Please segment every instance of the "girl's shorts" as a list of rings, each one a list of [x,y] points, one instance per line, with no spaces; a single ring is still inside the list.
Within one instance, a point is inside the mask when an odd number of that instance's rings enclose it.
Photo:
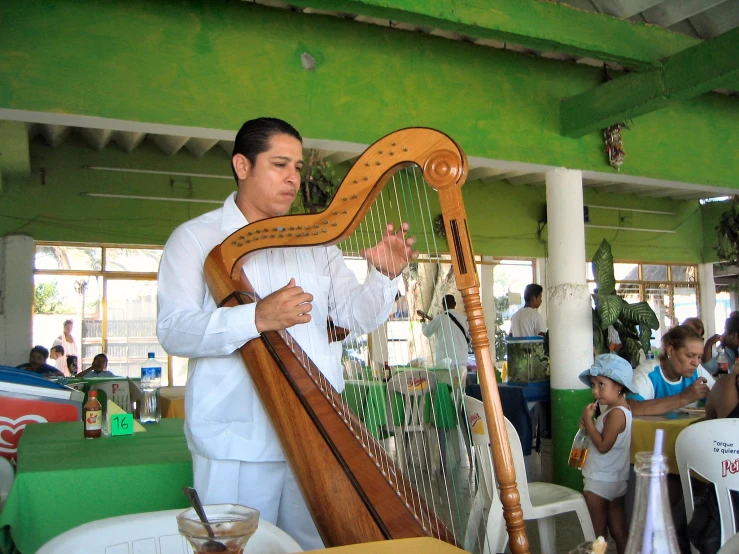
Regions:
[[[591,479],[586,477],[584,480],[584,491],[589,491],[609,501],[612,501],[620,497],[625,496],[627,489],[627,481],[613,482],[605,482]]]

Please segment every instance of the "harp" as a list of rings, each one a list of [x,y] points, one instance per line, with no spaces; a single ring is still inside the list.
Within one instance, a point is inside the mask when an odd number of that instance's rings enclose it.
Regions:
[[[387,220],[387,206],[398,207],[407,191],[382,194],[385,187],[404,172],[409,181],[425,180],[424,194],[437,190],[457,286],[463,297],[482,388],[494,463],[512,551],[517,554],[529,551],[515,478],[515,472],[498,393],[479,293],[479,286],[460,187],[466,178],[467,160],[462,150],[445,134],[428,128],[408,128],[390,134],[370,146],[350,169],[327,209],[319,213],[268,218],[245,226],[211,251],[205,263],[206,282],[218,306],[233,306],[259,299],[242,269],[250,255],[262,250],[333,245],[352,237],[372,234],[370,229],[385,226],[368,220],[375,218]],[[415,479],[402,474],[392,458],[373,437],[287,331],[261,333],[261,338],[248,342],[240,350],[255,387],[271,419],[326,546],[425,536],[432,536],[459,545],[463,531],[439,518],[428,495],[420,494]],[[429,200],[418,197],[406,198],[405,204],[422,204]],[[399,212],[398,220],[418,219]]]

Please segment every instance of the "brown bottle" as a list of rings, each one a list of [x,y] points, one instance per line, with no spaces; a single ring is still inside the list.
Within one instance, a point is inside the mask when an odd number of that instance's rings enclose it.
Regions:
[[[83,409],[84,415],[84,438],[100,438],[102,435],[102,407],[100,403],[97,399],[97,391],[90,391],[88,400],[85,404]]]

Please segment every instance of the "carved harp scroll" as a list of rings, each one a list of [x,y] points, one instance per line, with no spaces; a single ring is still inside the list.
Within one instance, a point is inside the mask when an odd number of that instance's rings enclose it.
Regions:
[[[455,536],[444,526],[346,405],[299,348],[284,331],[263,333],[260,340],[252,340],[239,350],[277,433],[326,546],[421,536],[434,536],[455,544]],[[211,252],[205,263],[206,282],[218,306],[231,306],[257,300],[242,270],[246,255],[262,249],[336,244],[352,235],[388,180],[400,169],[412,165],[420,167],[425,181],[438,193],[458,288],[463,296],[482,389],[494,463],[512,552],[522,554],[529,552],[516,483],[515,471],[498,393],[480,298],[478,281],[461,190],[467,171],[466,155],[447,135],[429,128],[408,128],[389,134],[369,147],[348,172],[329,207],[321,213],[274,217],[252,223],[233,234]]]

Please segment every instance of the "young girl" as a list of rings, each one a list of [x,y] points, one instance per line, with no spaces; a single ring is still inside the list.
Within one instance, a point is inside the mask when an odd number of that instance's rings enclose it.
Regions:
[[[614,354],[605,354],[597,357],[592,367],[580,374],[580,380],[591,386],[596,403],[590,404],[583,409],[580,425],[587,431],[591,444],[583,471],[584,481],[584,494],[596,535],[606,537],[610,534],[615,543],[618,554],[625,553],[628,533],[624,509],[624,501],[628,478],[632,415],[624,395],[631,391],[633,370],[629,362]],[[607,406],[607,410],[594,420],[597,403]]]

